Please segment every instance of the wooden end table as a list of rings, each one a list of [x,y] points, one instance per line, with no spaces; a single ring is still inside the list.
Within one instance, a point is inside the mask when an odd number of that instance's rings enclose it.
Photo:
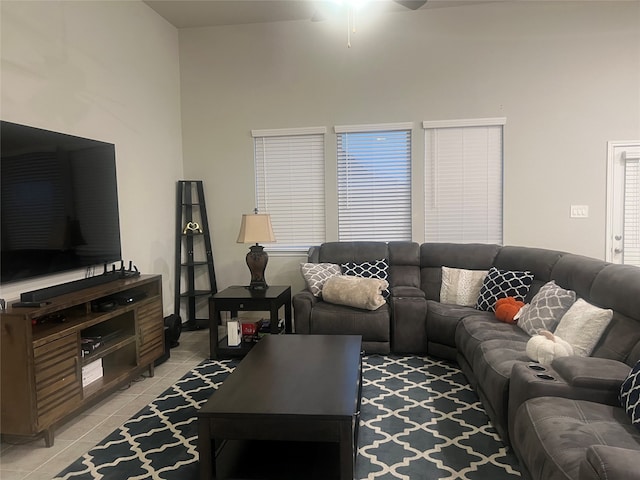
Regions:
[[[237,347],[228,347],[226,337],[218,338],[218,327],[221,311],[229,311],[232,318],[237,316],[238,311],[270,311],[270,323],[271,333],[275,334],[280,333],[278,325],[279,321],[278,316],[280,308],[284,308],[284,333],[292,333],[291,292],[291,286],[270,286],[263,290],[252,290],[245,286],[231,286],[211,296],[209,300],[209,308],[210,358],[214,359],[244,356],[253,346],[254,342],[243,342]]]

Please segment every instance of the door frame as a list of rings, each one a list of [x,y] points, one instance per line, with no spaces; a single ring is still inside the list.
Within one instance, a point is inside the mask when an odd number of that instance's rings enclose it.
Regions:
[[[616,194],[618,194],[616,180],[616,170],[615,165],[616,157],[620,152],[620,150],[632,149],[640,148],[640,140],[634,140],[630,141],[607,141],[607,161],[606,212],[605,252],[605,260],[609,262],[620,263],[615,257],[614,250],[616,248],[614,238],[615,232],[614,232],[616,212]]]

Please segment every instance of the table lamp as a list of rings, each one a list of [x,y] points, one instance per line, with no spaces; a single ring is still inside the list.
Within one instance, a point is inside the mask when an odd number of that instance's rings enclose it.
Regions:
[[[268,260],[268,254],[259,243],[272,242],[276,242],[272,227],[270,214],[258,214],[256,209],[254,214],[243,214],[239,233],[237,243],[253,243],[245,259],[251,273],[251,282],[248,288],[254,290],[264,290],[268,287],[265,279],[264,274]]]

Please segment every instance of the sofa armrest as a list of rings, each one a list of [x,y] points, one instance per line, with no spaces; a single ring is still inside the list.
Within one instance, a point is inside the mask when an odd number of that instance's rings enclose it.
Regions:
[[[395,353],[404,353],[423,354],[427,352],[426,322],[427,308],[427,301],[424,293],[420,288],[407,286],[397,286],[392,288],[389,302],[392,308],[392,327],[392,351]]]
[[[533,362],[527,363],[522,362],[514,364],[512,368],[509,385],[508,424],[509,432],[513,434],[513,429],[516,413],[521,405],[528,399],[546,396],[553,396],[579,400],[586,400],[613,406],[619,406],[618,398],[620,386],[630,369],[626,364],[612,360],[592,357],[577,357],[561,357],[554,360],[551,365],[541,365]]]
[[[587,449],[585,457],[581,461],[579,469],[579,480],[608,480],[613,479],[640,480],[640,462],[638,459],[638,450],[621,448],[604,445],[593,445]]]
[[[622,362],[610,359],[591,357],[584,357],[569,356],[557,358],[551,363],[553,368],[570,386],[583,388],[603,390],[618,390],[630,371],[630,367]]]
[[[294,315],[294,332],[301,334],[309,334],[310,330],[311,312],[313,307],[319,300],[308,290],[303,290],[293,295],[292,300]]]
[[[425,298],[425,292],[419,288],[415,287],[407,286],[397,286],[390,288],[391,296],[396,298],[407,297],[412,297]]]

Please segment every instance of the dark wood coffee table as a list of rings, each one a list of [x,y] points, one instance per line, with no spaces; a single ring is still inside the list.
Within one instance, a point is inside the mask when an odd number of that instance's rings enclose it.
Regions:
[[[318,443],[335,445],[335,459],[323,458],[323,463],[335,463],[336,478],[353,480],[357,450],[357,438],[361,393],[361,336],[333,335],[273,335],[265,337],[251,350],[234,371],[198,412],[200,480],[215,478],[220,474],[220,461],[225,449],[232,450],[239,441],[272,442],[273,450],[267,456],[279,456],[287,469],[287,452],[281,450],[290,442],[304,446]],[[259,472],[261,468],[256,450],[240,456],[240,463],[252,464]],[[259,478],[286,478],[282,471],[273,477],[261,471]],[[303,479],[311,477],[299,471],[294,478]]]

